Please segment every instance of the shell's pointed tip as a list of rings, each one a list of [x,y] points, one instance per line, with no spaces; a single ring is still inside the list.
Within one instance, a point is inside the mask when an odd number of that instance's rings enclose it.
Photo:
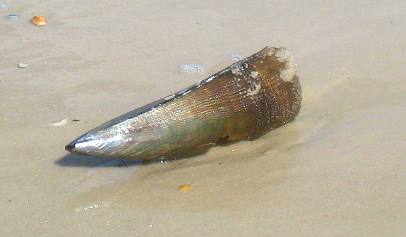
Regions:
[[[74,150],[75,146],[75,142],[71,142],[71,143],[65,146],[65,150],[66,150],[70,152],[72,152]]]

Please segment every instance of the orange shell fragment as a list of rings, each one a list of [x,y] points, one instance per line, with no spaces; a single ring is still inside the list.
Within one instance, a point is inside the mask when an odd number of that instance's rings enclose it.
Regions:
[[[186,185],[182,185],[177,188],[184,193],[185,193],[189,192],[192,188],[192,186],[188,184],[184,184]]]
[[[39,26],[43,26],[47,24],[47,22],[45,16],[34,16],[33,18],[32,16],[31,22],[36,25]]]

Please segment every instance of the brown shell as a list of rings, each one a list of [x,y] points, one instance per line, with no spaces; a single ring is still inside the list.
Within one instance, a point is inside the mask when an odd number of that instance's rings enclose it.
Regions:
[[[47,24],[47,22],[45,16],[34,16],[33,18],[32,16],[31,22],[36,25],[39,26],[43,26]]]
[[[233,142],[245,139],[254,139],[273,129],[293,120],[300,110],[301,98],[301,91],[298,78],[295,74],[294,65],[288,52],[283,48],[271,48],[267,47],[252,56],[238,62],[202,81],[177,93],[125,114],[88,132],[68,145],[66,149],[79,154],[147,160],[154,159],[184,157],[202,150],[207,150],[210,146],[221,143]]]

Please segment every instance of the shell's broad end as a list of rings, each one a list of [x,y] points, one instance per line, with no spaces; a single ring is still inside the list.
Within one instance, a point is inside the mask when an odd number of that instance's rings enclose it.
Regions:
[[[255,139],[273,129],[281,126],[293,120],[299,112],[301,103],[301,88],[291,54],[284,48],[267,47],[249,57],[239,61],[211,76],[185,89],[122,115],[86,133],[65,147],[68,151],[82,155],[112,157],[124,159],[149,160],[171,159],[189,157],[203,153],[213,146],[249,139]]]
[[[284,65],[285,66],[280,69],[280,78],[285,81],[291,81],[297,73],[297,69],[295,64],[293,62],[293,57],[291,53],[285,48],[281,47],[282,48],[277,48],[267,47],[263,50],[267,50],[268,55],[271,56],[276,57],[276,59],[280,62],[284,64]]]

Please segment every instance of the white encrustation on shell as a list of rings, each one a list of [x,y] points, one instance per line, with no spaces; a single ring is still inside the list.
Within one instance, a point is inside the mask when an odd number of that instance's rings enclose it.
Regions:
[[[232,66],[231,69],[232,74],[237,75],[242,75],[241,68],[240,70],[240,65],[237,64],[237,65]]]
[[[296,69],[294,64],[293,62],[293,58],[289,51],[287,49],[283,48],[279,48],[275,50],[274,55],[280,63],[285,63],[285,67],[280,70],[280,78],[285,81],[289,81],[292,80],[296,73]]]
[[[256,88],[252,89],[248,89],[247,91],[247,95],[250,96],[254,96],[258,94],[261,89],[262,88],[260,84],[255,84],[254,87]]]
[[[256,78],[258,77],[259,73],[256,71],[252,71],[250,74],[251,77],[255,79]]]

